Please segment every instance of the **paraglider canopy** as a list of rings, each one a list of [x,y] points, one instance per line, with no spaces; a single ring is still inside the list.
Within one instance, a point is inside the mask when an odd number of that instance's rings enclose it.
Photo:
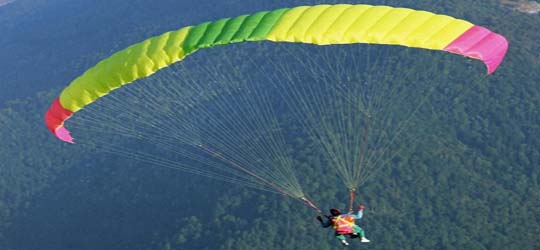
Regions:
[[[404,8],[397,8],[383,6],[337,4],[327,5],[304,6],[267,11],[205,23],[195,26],[191,26],[150,38],[116,53],[88,70],[64,89],[58,99],[54,101],[45,116],[46,125],[56,137],[66,142],[73,143],[73,138],[63,124],[76,112],[115,89],[135,80],[149,76],[161,69],[181,60],[188,55],[202,48],[248,41],[262,41],[311,43],[321,45],[363,43],[388,44],[446,51],[481,60],[486,64],[488,73],[493,73],[501,63],[509,45],[504,37],[487,29],[453,17]]]
[[[306,127],[303,136],[316,139],[327,162],[350,191],[350,209],[354,202],[356,189],[361,183],[366,166],[384,165],[393,156],[388,154],[388,148],[402,131],[397,119],[389,119],[388,112],[371,112],[387,107],[390,101],[399,106],[404,98],[396,98],[400,91],[423,92],[417,86],[419,76],[412,80],[391,74],[396,71],[388,70],[386,75],[395,76],[393,80],[358,77],[355,72],[366,70],[380,71],[375,67],[369,68],[372,62],[353,64],[357,57],[341,50],[348,44],[355,48],[371,48],[370,44],[401,45],[384,47],[404,51],[403,46],[455,53],[483,61],[489,74],[495,71],[504,58],[508,45],[504,37],[485,28],[453,17],[416,10],[383,6],[337,4],[293,7],[217,20],[183,28],[150,38],[118,52],[103,60],[70,83],[53,103],[45,115],[45,122],[49,130],[62,141],[74,143],[74,139],[64,123],[79,111],[90,117],[86,121],[104,128],[95,128],[94,132],[121,135],[157,145],[184,158],[180,161],[161,158],[156,154],[115,147],[114,142],[107,145],[109,151],[140,158],[151,163],[181,168],[190,172],[273,191],[297,199],[318,212],[321,211],[304,193],[294,171],[296,165],[291,159],[289,138],[284,135],[282,125],[290,123],[280,121],[276,114],[286,109],[299,120],[296,125]],[[162,77],[148,77],[157,72],[167,72],[190,62],[176,63],[198,50],[215,46],[254,41],[288,42],[290,46],[336,48],[328,65],[321,65],[317,57],[324,53],[305,53],[307,58],[295,61],[294,65],[274,65],[279,78],[247,83],[249,79],[221,79],[225,84],[197,79],[192,82],[186,81],[187,74]],[[131,111],[132,117],[121,124],[109,124]],[[99,117],[101,110],[88,105],[95,102],[111,112]],[[395,60],[399,63],[406,63],[409,56]],[[231,171],[221,175],[224,170],[223,162]],[[133,82],[133,91],[123,86]],[[433,82],[431,76],[427,76],[423,82]],[[262,65],[256,63],[248,67],[255,69]],[[142,131],[132,120],[141,122]],[[253,59],[249,54],[241,63]],[[94,138],[84,138],[79,141],[83,143]],[[387,124],[398,124],[390,130]],[[273,60],[269,59],[264,65],[271,65]],[[334,46],[309,46],[305,44]],[[194,65],[200,69],[205,65]],[[308,75],[297,75],[298,71]],[[379,133],[379,137],[369,135]],[[272,56],[262,55],[264,59]]]

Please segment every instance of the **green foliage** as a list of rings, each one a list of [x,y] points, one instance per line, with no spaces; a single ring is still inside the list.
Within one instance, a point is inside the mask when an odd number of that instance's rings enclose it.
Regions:
[[[540,115],[540,63],[537,59],[540,22],[535,17],[509,11],[494,1],[438,1],[365,1],[365,3],[396,5],[447,13],[490,27],[509,38],[511,46],[506,60],[496,74],[472,82],[443,65],[441,76],[449,80],[436,89],[429,101],[419,112],[420,121],[414,123],[419,142],[413,145],[395,145],[408,148],[408,153],[397,156],[365,184],[359,192],[359,201],[367,206],[364,218],[359,222],[371,240],[369,249],[538,249],[540,233]],[[0,113],[0,248],[5,249],[248,249],[335,249],[338,244],[330,230],[321,228],[310,209],[293,200],[278,195],[260,192],[148,165],[112,155],[107,155],[75,145],[63,145],[48,134],[42,123],[43,113],[59,90],[37,94],[31,99],[17,99],[5,104]],[[179,20],[164,17],[166,26],[157,22],[139,27],[140,33],[117,38],[111,30],[101,30],[95,44],[110,42],[107,48],[66,49],[69,53],[84,54],[56,60],[49,54],[37,54],[35,58],[39,65],[63,65],[55,78],[64,83],[75,75],[72,67],[81,71],[116,47],[121,47],[148,35],[178,26]],[[320,176],[328,166],[317,153],[313,140],[296,140],[297,164],[314,170],[305,172],[306,190],[318,190],[309,196],[323,208],[346,206],[347,194],[335,175]],[[414,66],[403,66],[402,72],[413,72],[429,66],[420,62]],[[21,84],[12,74],[6,74],[2,81]],[[463,63],[454,67],[477,67],[479,71],[483,70],[478,63]],[[29,82],[45,78],[43,72],[24,80]],[[93,26],[108,24],[109,20],[92,19]],[[12,99],[11,94],[2,91],[0,100]],[[28,65],[28,55],[15,65]],[[99,5],[114,17],[113,9]],[[352,242],[355,249],[360,247],[360,242]],[[10,58],[16,58],[16,54],[5,54]],[[230,2],[231,7],[242,3]],[[63,35],[73,31],[65,29]]]

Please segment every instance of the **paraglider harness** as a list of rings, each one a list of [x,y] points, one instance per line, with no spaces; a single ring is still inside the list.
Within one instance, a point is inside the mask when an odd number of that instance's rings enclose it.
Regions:
[[[343,214],[336,217],[330,217],[331,222],[336,234],[344,235],[348,235],[353,233],[353,228],[355,223],[355,219],[347,214]]]
[[[352,214],[353,210],[352,209],[354,202],[356,189],[352,188],[348,191],[350,191],[350,196],[349,213],[345,214],[341,214],[341,210],[340,212],[339,209],[331,209],[330,211],[332,215],[325,215],[329,223],[325,226],[320,215],[316,218],[322,223],[323,223],[323,227],[333,226],[332,227],[334,230],[336,236],[342,235],[343,236],[348,236],[351,238],[357,238],[363,236],[356,232],[356,228],[358,227],[355,223],[355,218]],[[359,211],[364,209],[363,204],[358,207]]]

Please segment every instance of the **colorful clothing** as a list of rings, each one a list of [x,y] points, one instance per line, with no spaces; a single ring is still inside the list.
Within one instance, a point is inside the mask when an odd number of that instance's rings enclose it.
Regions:
[[[340,215],[331,219],[331,222],[332,226],[336,232],[338,234],[342,235],[349,234],[353,233],[353,228],[355,224],[355,218],[347,214],[343,215]]]
[[[365,233],[361,227],[355,224],[354,223],[353,230],[352,234],[358,234],[361,238],[365,237]],[[345,235],[336,233],[336,238],[341,241],[342,240],[346,240]]]
[[[328,217],[328,220],[324,221],[321,221],[321,226],[325,228],[332,226],[334,227],[336,238],[339,240],[345,240],[345,235],[353,234],[357,234],[361,237],[365,237],[365,233],[361,227],[355,224],[355,219],[361,219],[363,215],[363,211],[361,210],[355,214],[351,213]]]

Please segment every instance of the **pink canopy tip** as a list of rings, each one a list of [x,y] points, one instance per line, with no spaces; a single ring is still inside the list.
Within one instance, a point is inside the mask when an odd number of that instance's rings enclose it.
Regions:
[[[494,56],[483,59],[483,61],[487,67],[488,71],[488,75],[494,72],[499,66],[502,62],[505,56],[508,49],[508,42],[505,37],[502,36],[498,34],[494,33],[496,37],[497,42],[495,46],[499,47],[498,48],[493,54],[493,55]]]
[[[55,133],[54,131],[55,136],[61,140],[69,143],[74,144],[74,140],[70,133],[64,126],[59,126],[61,127],[56,128]]]
[[[481,26],[473,26],[446,47],[443,49],[446,51],[481,60],[486,64],[488,74],[493,73],[499,66],[502,62],[508,49],[508,42],[504,36],[493,32]]]
[[[45,122],[47,127],[55,136],[63,141],[70,143],[74,143],[69,131],[64,127],[64,121],[70,118],[73,112],[64,108],[61,104],[58,98],[51,104],[51,106],[45,115]]]

